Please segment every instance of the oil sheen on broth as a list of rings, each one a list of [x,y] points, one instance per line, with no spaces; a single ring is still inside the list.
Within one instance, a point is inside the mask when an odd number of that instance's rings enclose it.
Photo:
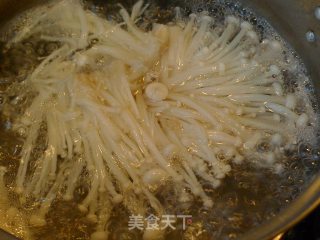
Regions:
[[[217,159],[226,167],[224,176],[214,178],[216,187],[212,182],[198,178],[206,197],[192,197],[193,192],[186,187],[177,187],[160,167],[156,169],[159,175],[163,174],[165,182],[156,186],[156,190],[149,189],[160,202],[165,214],[176,215],[192,215],[192,223],[184,231],[178,223],[175,230],[166,229],[165,239],[203,239],[234,239],[274,216],[298,196],[319,169],[319,155],[316,147],[317,141],[318,121],[312,85],[299,58],[266,21],[258,17],[249,9],[243,8],[240,4],[218,1],[207,3],[184,3],[180,1],[166,6],[158,5],[153,1],[135,23],[146,32],[153,28],[152,23],[166,24],[171,27],[187,25],[190,13],[195,19],[196,27],[201,29],[201,21],[211,21],[212,35],[221,36],[226,29],[225,21],[237,21],[232,15],[251,23],[259,41],[269,38],[269,43],[275,40],[282,46],[279,58],[268,71],[272,78],[282,78],[283,88],[274,83],[274,91],[284,91],[274,98],[277,103],[281,102],[280,96],[294,96],[292,113],[299,116],[306,115],[308,120],[302,117],[294,124],[303,126],[296,131],[297,140],[295,144],[283,148],[280,160],[269,152],[281,139],[276,133],[270,141],[266,135],[254,142],[255,147],[250,154],[239,155],[236,162],[237,153],[233,152],[228,156],[228,151],[219,145],[215,146]],[[43,36],[41,30],[27,36],[20,41],[10,41],[24,30],[32,20],[32,16],[38,13],[40,9],[34,9],[17,18],[8,25],[1,35],[0,82],[1,98],[0,171],[1,180],[0,185],[1,196],[0,203],[0,227],[24,239],[89,239],[96,230],[97,225],[87,213],[78,209],[90,191],[90,184],[87,179],[93,177],[88,170],[81,171],[74,188],[72,200],[66,201],[66,186],[58,192],[46,214],[46,224],[40,227],[30,225],[28,221],[42,205],[49,201],[45,198],[37,198],[32,196],[25,198],[17,193],[17,174],[22,151],[28,129],[16,127],[16,123],[32,104],[37,96],[37,91],[28,85],[26,80],[43,61],[64,45],[60,40]],[[140,90],[153,108],[161,109],[157,103],[170,96],[171,88],[153,84],[159,80],[159,62],[157,62],[133,84],[137,94],[132,95],[138,99]],[[108,225],[109,239],[143,239],[143,231],[128,229],[129,216],[136,212],[119,203],[112,211]],[[97,80],[91,77],[90,72],[105,65],[108,60],[101,56],[95,58],[95,62],[90,64],[90,69],[86,69],[86,63],[82,65],[87,59],[80,57],[83,51],[92,50],[101,39],[90,39],[90,43],[86,45],[86,50],[80,48],[70,54],[81,68],[81,78],[85,85],[97,91],[91,84],[97,84]],[[118,2],[114,1],[107,4],[87,2],[83,3],[86,9],[112,22],[123,22]],[[31,173],[40,167],[38,160],[47,149],[48,122],[41,121],[28,169]],[[235,117],[247,114],[260,115],[253,104],[242,112],[236,113]],[[73,167],[63,165],[64,156],[58,156],[57,162],[58,168],[66,167],[65,175],[71,174]],[[186,152],[201,152],[200,142],[192,142]],[[221,80],[227,70],[225,65],[219,64],[218,69],[217,81]],[[147,174],[155,173],[151,167],[142,177],[147,184],[156,180]],[[214,130],[208,135],[220,143],[222,137]],[[178,85],[173,87],[182,93],[193,86]],[[198,126],[198,122],[191,121],[183,126],[185,132],[191,127]],[[227,106],[226,100],[236,100],[228,97],[211,104]],[[146,204],[144,216],[154,213],[154,209]],[[199,73],[196,80],[206,84],[206,77]],[[278,105],[267,105],[269,110],[276,112]],[[281,121],[287,117],[274,114],[273,118]],[[173,156],[172,168],[179,168],[174,163],[175,159],[182,156]],[[208,122],[202,121],[201,116],[199,121],[208,129]],[[130,13],[132,5],[123,4]],[[180,103],[180,98],[176,101],[184,107],[190,102]],[[186,200],[182,201],[176,196],[185,196]],[[169,115],[167,120],[161,120],[163,125],[170,120]],[[25,181],[31,181],[32,176],[27,176]],[[288,97],[286,105],[293,104]],[[242,100],[249,95],[241,94]],[[182,143],[188,145],[188,138]],[[176,100],[173,95],[170,102]],[[274,65],[281,66],[278,70]],[[206,18],[207,14],[213,18]],[[130,28],[123,25],[123,29]],[[234,146],[239,143],[233,141]],[[199,161],[206,158],[202,156]],[[78,153],[73,158],[79,157]]]

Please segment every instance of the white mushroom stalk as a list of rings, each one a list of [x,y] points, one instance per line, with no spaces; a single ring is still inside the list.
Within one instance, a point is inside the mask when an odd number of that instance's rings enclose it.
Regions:
[[[37,199],[47,199],[30,219],[31,225],[42,226],[46,224],[45,217],[54,199],[62,192],[65,201],[73,201],[75,189],[82,174],[87,174],[88,193],[78,207],[98,226],[91,239],[107,239],[109,222],[112,210],[117,204],[124,204],[132,213],[145,215],[149,204],[159,216],[165,210],[155,195],[161,185],[170,182],[175,189],[184,189],[185,196],[175,196],[185,202],[199,197],[206,208],[212,208],[214,204],[203,188],[202,183],[209,183],[213,188],[217,188],[225,176],[230,173],[232,164],[240,164],[249,160],[248,156],[256,155],[261,165],[278,171],[283,147],[296,144],[296,132],[308,124],[308,114],[299,115],[295,110],[296,96],[284,94],[281,72],[277,66],[280,44],[274,41],[265,41],[261,44],[256,33],[251,25],[232,16],[226,19],[224,32],[219,36],[213,28],[215,22],[211,17],[192,14],[189,19],[179,19],[179,24],[161,25],[155,23],[151,32],[140,29],[135,22],[146,10],[141,0],[134,5],[131,16],[125,9],[119,10],[124,22],[118,24],[99,17],[87,10],[76,0],[63,0],[51,6],[45,14],[35,18],[28,31],[16,36],[11,45],[35,34],[48,41],[59,41],[60,47],[45,58],[26,80],[37,94],[23,116],[15,121],[15,130],[26,129],[26,135],[16,179],[16,192],[22,196],[31,196]],[[34,159],[33,153],[42,123],[46,126],[46,149],[38,159]],[[257,147],[261,142],[270,143],[269,153],[257,154]],[[31,161],[35,167],[30,169]]]

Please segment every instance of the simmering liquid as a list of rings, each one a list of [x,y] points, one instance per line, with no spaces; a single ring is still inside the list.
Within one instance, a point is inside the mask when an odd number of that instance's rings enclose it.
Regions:
[[[258,165],[254,157],[244,164],[232,166],[232,170],[217,189],[203,183],[205,192],[213,200],[214,206],[210,209],[204,207],[200,201],[182,204],[173,196],[174,187],[170,185],[162,186],[157,193],[157,197],[165,208],[165,213],[169,215],[185,215],[192,216],[185,229],[180,221],[174,224],[176,229],[167,228],[166,239],[204,240],[215,239],[235,239],[251,229],[258,226],[276,215],[301,193],[320,169],[320,153],[317,147],[318,139],[318,115],[313,94],[313,87],[301,59],[265,20],[254,14],[250,9],[244,8],[238,3],[233,3],[222,1],[210,1],[210,3],[187,3],[179,1],[167,5],[152,3],[139,21],[139,26],[144,29],[148,29],[153,22],[168,24],[175,19],[176,7],[181,6],[181,14],[186,16],[192,13],[200,14],[206,12],[216,20],[215,24],[222,27],[225,16],[232,14],[250,22],[259,33],[260,40],[266,38],[279,40],[286,46],[284,52],[285,57],[282,72],[285,84],[284,92],[296,94],[299,100],[296,112],[307,112],[312,119],[311,123],[299,134],[298,142],[295,149],[287,149],[281,162],[284,167],[283,171],[279,174]],[[32,16],[32,10],[10,23],[10,31],[5,29],[2,33],[0,45],[1,50],[0,61],[0,166],[6,167],[3,180],[0,184],[0,193],[3,197],[0,201],[0,227],[24,239],[89,239],[94,230],[94,226],[77,207],[87,193],[86,174],[81,177],[83,184],[76,187],[74,201],[67,202],[62,199],[62,195],[57,197],[47,215],[47,224],[41,228],[29,226],[28,221],[29,217],[44,199],[36,199],[28,198],[23,202],[19,201],[19,197],[14,191],[15,179],[18,168],[22,145],[25,137],[23,132],[16,132],[11,129],[15,119],[23,114],[25,109],[30,105],[36,94],[24,82],[25,78],[39,65],[44,58],[60,47],[58,42],[41,40],[39,35],[32,35],[20,43],[14,44],[8,49],[5,44],[15,33],[22,30],[25,23],[29,21]],[[109,239],[120,240],[142,239],[142,232],[138,230],[129,230],[128,224],[131,213],[123,207],[118,206],[113,210],[109,228]],[[116,22],[120,21],[118,2],[114,0],[107,4],[102,1],[85,1],[85,6],[95,13],[108,19]],[[46,124],[42,125],[40,135],[37,140],[37,146],[32,153],[32,159],[37,159],[45,149]],[[267,143],[260,142],[258,148],[260,154],[267,152],[269,147]],[[122,4],[130,10],[132,4]]]

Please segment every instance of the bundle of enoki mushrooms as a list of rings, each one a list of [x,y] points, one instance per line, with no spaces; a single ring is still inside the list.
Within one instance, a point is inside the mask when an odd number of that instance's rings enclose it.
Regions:
[[[122,203],[131,213],[145,216],[149,207],[159,216],[164,212],[164,208],[156,196],[158,189],[165,184],[175,189],[177,199],[182,202],[201,200],[206,208],[212,208],[214,204],[203,188],[204,183],[216,188],[230,171],[233,164],[244,164],[254,158],[256,163],[279,173],[284,169],[280,161],[284,150],[296,145],[296,133],[310,122],[308,115],[295,113],[297,97],[284,91],[281,69],[282,45],[274,40],[259,41],[258,35],[250,24],[233,16],[227,17],[224,25],[215,26],[214,19],[204,13],[183,18],[177,8],[177,19],[166,25],[154,23],[150,31],[138,26],[147,7],[140,1],[136,3],[129,14],[126,9],[120,7],[121,22],[109,21],[84,8],[78,0],[62,0],[53,4],[43,10],[35,11],[31,22],[10,41],[11,46],[31,36],[37,36],[49,42],[58,42],[59,46],[37,66],[25,81],[37,95],[24,114],[15,121],[14,130],[26,133],[19,166],[16,178],[16,194],[35,199],[44,199],[30,219],[30,224],[43,227],[46,223],[46,215],[55,199],[62,195],[65,201],[72,201],[76,187],[85,174],[88,191],[78,208],[96,223],[96,232],[92,234],[92,239],[108,239],[108,226],[113,208]],[[46,130],[45,150],[39,158],[34,159],[33,152],[43,124]],[[144,239],[153,239],[159,232],[145,230]],[[256,149],[261,142],[268,143],[268,151],[261,153]]]

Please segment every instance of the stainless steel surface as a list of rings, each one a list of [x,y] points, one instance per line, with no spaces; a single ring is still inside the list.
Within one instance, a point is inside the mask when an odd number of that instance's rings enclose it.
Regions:
[[[311,43],[306,41],[305,34],[311,30],[320,37],[320,25],[314,14],[315,10],[319,5],[319,0],[241,0],[245,5],[251,7],[254,11],[268,20],[272,25],[294,48],[303,59],[316,87],[318,100],[319,100],[320,80],[320,62],[319,58],[320,54],[320,39],[318,38],[316,42]]]
[[[316,6],[315,13],[314,11],[315,16],[319,21],[320,19],[320,6],[318,6],[317,8]]]
[[[17,238],[10,234],[0,229],[0,239],[3,240],[18,240]]]
[[[314,83],[318,102],[319,104],[320,76],[320,39],[319,37],[313,42],[306,41],[306,33],[311,30],[318,36],[320,36],[320,23],[315,14],[316,9],[319,5],[319,0],[242,0],[244,6],[248,6],[260,15],[266,18],[281,35],[290,43],[303,59]],[[266,240],[274,238],[282,232],[287,230],[303,218],[317,206],[320,204],[320,172],[306,191],[286,209],[270,221],[258,228],[254,229],[241,238],[241,240]],[[0,25],[20,11],[42,1],[36,0],[0,0]],[[0,230],[0,240],[13,239],[12,237]]]

